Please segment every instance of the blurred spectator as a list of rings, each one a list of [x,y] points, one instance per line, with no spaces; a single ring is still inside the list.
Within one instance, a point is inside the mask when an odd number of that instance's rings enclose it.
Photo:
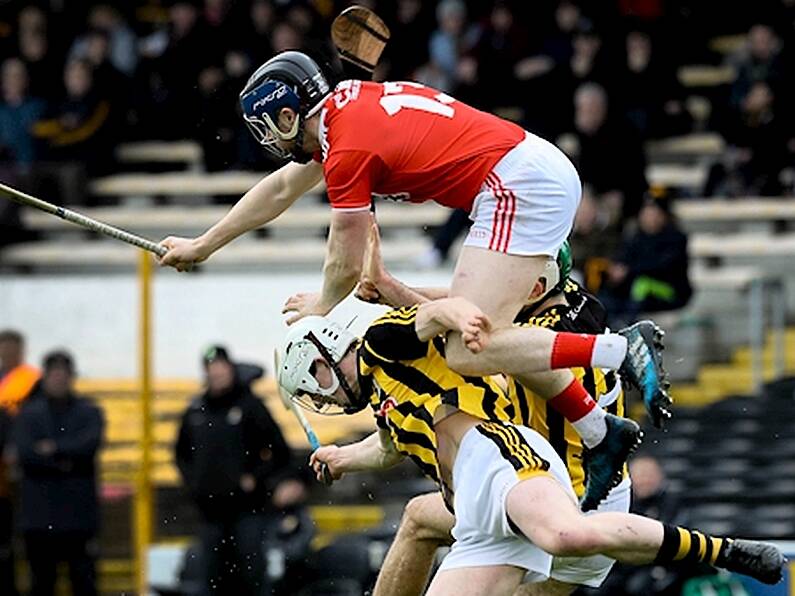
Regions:
[[[58,192],[46,188],[43,194],[58,196],[62,204],[84,203],[86,198],[86,174],[95,175],[106,172],[112,163],[113,155],[111,150],[112,142],[110,122],[111,101],[101,96],[95,84],[93,70],[87,61],[78,59],[66,63],[63,80],[66,92],[62,100],[48,109],[47,117],[36,124],[33,133],[43,141],[45,155],[50,163],[44,168],[40,168],[36,184],[46,184],[52,177]]]
[[[198,116],[198,109],[194,100],[194,90],[198,82],[198,73],[211,64],[218,48],[207,36],[207,30],[194,3],[183,0],[178,0],[170,6],[168,25],[143,39],[139,45],[143,59],[138,74],[139,82],[136,88],[139,94],[137,102],[140,112],[138,117],[139,125],[146,134],[156,138],[192,138]],[[161,126],[161,122],[168,122],[168,127]]]
[[[731,90],[731,107],[735,109],[741,109],[744,101],[754,84],[758,82],[765,82],[777,92],[780,85],[784,84],[786,75],[781,43],[772,26],[761,23],[757,23],[751,27],[748,33],[747,46],[738,54],[730,57],[729,62],[737,69],[737,75]]]
[[[249,30],[245,33],[245,40],[242,46],[249,52],[249,59],[258,65],[266,60],[274,54],[271,44],[271,39],[276,20],[275,8],[270,0],[253,0],[250,10],[249,19],[245,27]]]
[[[630,461],[629,470],[632,481],[632,495],[631,512],[674,525],[682,525],[688,522],[686,514],[682,512],[677,499],[668,492],[666,477],[657,460],[649,455],[638,455]],[[684,580],[693,576],[697,568],[685,569],[679,567],[675,569],[658,566],[632,567],[616,564],[607,579],[598,590],[588,590],[586,594],[610,596],[680,596]]]
[[[37,136],[46,141],[52,158],[58,161],[87,162],[96,168],[99,163],[105,165],[108,151],[107,125],[111,110],[110,101],[102,97],[96,85],[92,66],[85,60],[78,59],[67,62],[63,77],[65,92],[64,99],[49,112],[48,118],[38,123],[35,129]]]
[[[300,50],[303,44],[303,39],[299,30],[289,23],[285,22],[280,22],[274,27],[271,41],[274,54],[289,50]]]
[[[573,52],[569,60],[567,75],[569,79],[567,87],[568,92],[572,93],[581,83],[590,82],[598,83],[608,90],[612,90],[615,79],[616,72],[608,57],[601,34],[590,21],[582,18],[573,39]]]
[[[623,221],[636,214],[647,186],[645,175],[646,165],[642,143],[633,129],[609,111],[607,94],[604,88],[594,83],[586,83],[579,87],[574,96],[575,104],[574,135],[578,144],[577,163],[581,180],[592,187],[599,200],[607,203],[611,212],[611,221]]]
[[[671,310],[683,307],[690,299],[692,290],[688,276],[687,236],[680,230],[672,214],[670,201],[664,197],[655,198],[649,197],[645,201],[638,217],[638,230],[626,240],[607,272],[607,281],[600,296],[608,311],[615,318],[631,322],[641,313]]]
[[[23,401],[34,387],[39,377],[38,370],[24,363],[24,338],[19,332],[12,330],[1,330],[0,335],[0,594],[16,594],[13,549],[13,502],[10,484],[10,477],[5,456],[10,441],[12,415],[16,414]]]
[[[46,98],[53,96],[53,85],[56,90],[60,89],[60,64],[53,54],[50,49],[51,43],[44,32],[33,31],[29,33],[21,33],[19,40],[19,56],[26,65],[31,80],[30,90],[33,95]]]
[[[9,329],[0,331],[0,408],[12,414],[16,413],[23,402],[31,392],[39,378],[39,372],[36,368],[25,363],[25,347],[24,338],[19,332]]]
[[[32,132],[33,126],[43,115],[45,104],[41,99],[31,97],[28,93],[29,82],[27,70],[23,62],[16,58],[9,58],[3,62],[0,72],[0,86],[2,93],[2,103],[0,103],[0,161],[9,161],[28,170],[36,156],[34,138]]]
[[[262,152],[258,145],[254,149],[249,146],[250,135],[245,130],[238,112],[230,107],[236,104],[239,93],[252,69],[252,65],[247,54],[240,51],[231,51],[226,54],[222,67],[209,66],[199,74],[198,96],[200,118],[197,124],[197,137],[202,145],[206,171],[218,171],[241,164],[255,163]]]
[[[557,3],[554,13],[554,22],[545,37],[543,44],[543,53],[551,58],[555,64],[567,64],[573,55],[573,39],[582,18],[582,13],[578,4],[568,0],[563,0]]]
[[[16,596],[15,567],[13,536],[13,502],[10,489],[6,457],[10,443],[12,418],[4,409],[0,409],[0,593],[10,596]]]
[[[128,78],[114,64],[112,60],[111,36],[103,29],[92,29],[87,32],[83,38],[84,42],[74,57],[85,60],[92,67],[94,79],[99,93],[105,97],[112,98],[115,110],[129,97],[129,89]]]
[[[430,36],[431,24],[420,0],[397,0],[394,22],[389,25],[392,35],[385,49],[384,59],[389,64],[388,71],[388,80],[400,80],[415,79],[414,71],[428,61],[428,44],[418,43],[417,39],[426,39]]]
[[[99,514],[96,457],[102,442],[104,422],[101,410],[86,398],[74,392],[75,366],[71,355],[63,351],[55,351],[44,357],[43,374],[39,388],[21,409],[15,420],[14,437],[21,473],[21,522],[30,569],[32,596],[50,596],[54,594],[58,563],[68,563],[73,594],[89,596],[96,595],[95,559],[97,554],[96,538],[99,524]]]
[[[687,133],[692,123],[684,104],[684,93],[677,78],[674,65],[661,58],[653,48],[651,37],[646,32],[634,30],[626,35],[626,70],[620,84],[621,93],[617,95],[629,120],[635,127],[642,138],[671,136]]]
[[[212,62],[217,64],[226,49],[233,45],[235,37],[240,29],[234,21],[233,4],[230,0],[204,0],[203,13],[203,22],[206,28],[205,34],[207,39],[212,39],[215,52]]]
[[[584,285],[594,293],[598,292],[611,259],[621,243],[621,221],[616,219],[607,202],[599,199],[587,183],[583,188],[581,200],[576,213],[570,241],[574,263],[579,270]]]
[[[498,1],[494,5],[489,15],[488,21],[473,51],[477,61],[477,88],[464,99],[484,109],[508,106],[518,103],[517,95],[519,88],[513,72],[519,72],[521,64],[534,58],[526,58],[519,62],[528,53],[528,34],[517,21],[511,8],[506,2]]]
[[[92,8],[88,17],[88,24],[91,31],[101,31],[107,36],[109,45],[108,55],[109,61],[115,69],[128,76],[132,76],[138,61],[137,44],[137,39],[134,33],[123,19],[117,9],[107,4],[100,4]],[[69,58],[90,58],[91,51],[87,47],[91,44],[90,33],[75,39],[70,49]]]
[[[240,377],[240,373],[224,347],[214,345],[203,356],[206,378],[206,391],[195,399],[184,414],[176,446],[176,461],[184,482],[204,518],[200,536],[202,566],[205,586],[209,594],[266,594],[268,588],[262,544],[268,519],[275,511],[296,505],[305,498],[305,487],[290,472],[290,452],[279,429],[261,400]]]
[[[767,82],[757,81],[751,85],[747,95],[743,97],[739,109],[732,111],[722,126],[722,132],[728,146],[721,160],[712,167],[704,190],[705,196],[773,196],[781,193],[780,173],[790,162],[787,145],[792,132],[777,110],[775,92]]]
[[[471,81],[473,73],[471,61],[466,64],[465,73],[459,71],[460,59],[477,43],[479,31],[476,26],[468,24],[466,5],[460,0],[443,0],[437,5],[436,14],[438,27],[431,35],[429,43],[429,62],[415,72],[417,80],[440,90],[449,92],[453,91],[461,76]]]

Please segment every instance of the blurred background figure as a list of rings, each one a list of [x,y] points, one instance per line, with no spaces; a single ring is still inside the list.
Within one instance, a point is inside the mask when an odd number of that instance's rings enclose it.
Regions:
[[[0,594],[16,594],[13,548],[14,514],[14,494],[10,469],[10,452],[12,421],[23,403],[35,386],[39,378],[39,370],[25,363],[25,348],[24,337],[17,330],[0,330]]]
[[[15,330],[7,329],[0,331],[0,408],[11,414],[16,414],[23,401],[27,398],[39,378],[39,370],[25,362],[25,341],[23,335]]]
[[[29,566],[32,596],[53,596],[55,587],[58,563],[67,562],[73,595],[90,596],[97,594],[95,564],[98,552],[96,541],[99,525],[97,455],[103,440],[104,422],[101,410],[88,399],[75,393],[74,386],[76,375],[74,360],[66,351],[54,351],[44,357],[41,383],[21,409],[14,422],[14,442],[21,471],[21,507],[20,524],[24,535]]]
[[[711,168],[704,192],[705,196],[775,196],[783,191],[780,176],[782,170],[792,162],[786,145],[792,134],[780,112],[781,108],[772,85],[768,81],[758,80],[751,84],[746,94],[741,98],[738,106],[729,109],[721,125],[721,131],[727,143],[727,147],[720,161]]]
[[[583,184],[591,187],[598,201],[604,204],[610,214],[610,222],[623,222],[637,214],[643,195],[647,188],[645,173],[646,163],[641,139],[628,123],[616,113],[611,112],[608,94],[604,87],[594,82],[588,82],[578,87],[574,95],[575,110],[573,136],[577,145],[575,161]]]
[[[687,237],[677,224],[671,211],[671,201],[663,196],[657,197],[649,196],[644,202],[638,217],[638,229],[625,240],[607,271],[607,279],[600,297],[614,321],[632,322],[642,313],[651,313],[681,308],[688,302],[692,294],[688,273]]]
[[[470,67],[465,74],[460,69],[460,59],[473,48],[478,39],[480,28],[467,22],[467,6],[460,0],[443,0],[437,5],[436,12],[437,28],[431,35],[429,42],[429,62],[414,73],[418,81],[446,92],[452,92],[463,75],[464,80],[469,80],[473,74]]]
[[[29,81],[27,69],[23,61],[17,58],[7,58],[0,68],[0,86],[2,94],[0,105],[0,161],[14,164],[27,172],[36,158],[36,150],[32,130],[34,125],[43,115],[45,104],[43,100],[29,95]]]
[[[93,66],[86,59],[74,59],[66,63],[63,75],[65,93],[59,102],[51,106],[44,119],[37,123],[34,130],[43,143],[45,159],[50,163],[40,169],[37,192],[43,191],[44,196],[55,196],[61,204],[85,204],[87,200],[86,176],[105,173],[112,162],[113,156],[111,149],[111,101],[97,89]],[[44,186],[41,178],[46,178],[55,185],[57,192]]]
[[[302,503],[306,496],[306,489],[291,465],[291,453],[278,427],[260,398],[252,393],[249,384],[253,379],[249,368],[239,368],[230,358],[228,351],[223,346],[212,346],[203,355],[206,384],[205,392],[195,398],[183,417],[176,445],[176,461],[184,484],[204,519],[200,532],[199,567],[202,573],[203,594],[236,594],[258,596],[270,593],[263,544],[269,524],[278,512]]]
[[[11,493],[9,472],[7,459],[10,459],[9,448],[11,440],[12,418],[4,409],[0,409],[0,593],[12,596],[17,595],[14,551],[13,528],[13,499]]]
[[[643,139],[678,135],[688,133],[693,121],[686,110],[684,102],[684,91],[676,76],[675,65],[659,53],[655,48],[650,34],[641,30],[630,30],[626,36],[626,69],[621,77],[620,84],[621,93],[616,95],[627,118],[635,128],[639,136]]]

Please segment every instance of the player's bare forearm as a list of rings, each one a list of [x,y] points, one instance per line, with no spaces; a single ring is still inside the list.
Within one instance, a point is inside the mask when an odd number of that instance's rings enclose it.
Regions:
[[[446,304],[445,301],[450,299],[444,299],[442,300],[432,301],[421,304],[418,310],[415,322],[415,326],[417,334],[420,340],[426,341],[438,335],[450,330],[456,330],[451,327],[451,323],[445,315]]]
[[[449,288],[443,287],[424,287],[422,288],[410,288],[413,292],[423,297],[427,301],[438,300],[449,297]]]
[[[461,297],[452,297],[429,302],[421,305],[418,310],[415,325],[417,335],[421,341],[427,341],[437,335],[451,331],[461,333],[461,338],[466,348],[473,353],[479,353],[488,345],[491,328],[490,320],[477,306]]]
[[[307,164],[289,163],[264,178],[244,195],[223,218],[197,239],[207,253],[211,254],[234,239],[273,220],[286,210],[300,197],[310,190],[322,180],[323,174],[322,166],[314,161]]]
[[[323,312],[328,312],[352,292],[361,275],[363,258],[366,245],[367,232],[370,225],[371,217],[368,211],[345,212],[335,210],[332,214],[324,272],[324,280],[318,306]]]
[[[354,472],[387,469],[401,462],[403,457],[395,448],[388,431],[380,429],[361,441],[339,448],[340,472]]]
[[[381,302],[395,308],[412,306],[416,304],[421,304],[428,302],[428,298],[414,289],[409,287],[392,276],[387,274],[376,287],[381,297]]]
[[[461,297],[454,297],[431,301],[427,301],[419,307],[415,323],[418,336],[423,342],[435,336],[449,331],[458,332],[466,332],[466,326],[470,318],[482,315],[481,311],[474,305]]]

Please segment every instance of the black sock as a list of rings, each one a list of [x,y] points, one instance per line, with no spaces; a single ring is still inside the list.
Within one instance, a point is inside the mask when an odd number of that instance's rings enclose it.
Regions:
[[[694,530],[671,525],[663,524],[664,528],[663,542],[655,559],[655,564],[664,564],[676,561],[691,562],[703,562],[712,565],[719,564],[726,546],[730,543],[730,539],[713,537]]]

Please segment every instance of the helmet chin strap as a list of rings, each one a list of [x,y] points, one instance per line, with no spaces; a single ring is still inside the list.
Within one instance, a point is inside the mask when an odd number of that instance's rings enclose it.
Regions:
[[[313,333],[309,332],[306,337],[310,341],[314,344],[337,378],[339,384],[349,401],[349,405],[342,408],[345,414],[354,414],[364,409],[367,405],[367,401],[362,399],[361,395],[357,396],[352,389],[346,379],[338,364],[327,349]]]
[[[298,118],[298,127],[294,139],[295,141],[295,145],[293,149],[290,153],[292,160],[303,164],[308,163],[313,157],[312,153],[306,152],[303,147],[305,127],[304,118],[300,116]]]

